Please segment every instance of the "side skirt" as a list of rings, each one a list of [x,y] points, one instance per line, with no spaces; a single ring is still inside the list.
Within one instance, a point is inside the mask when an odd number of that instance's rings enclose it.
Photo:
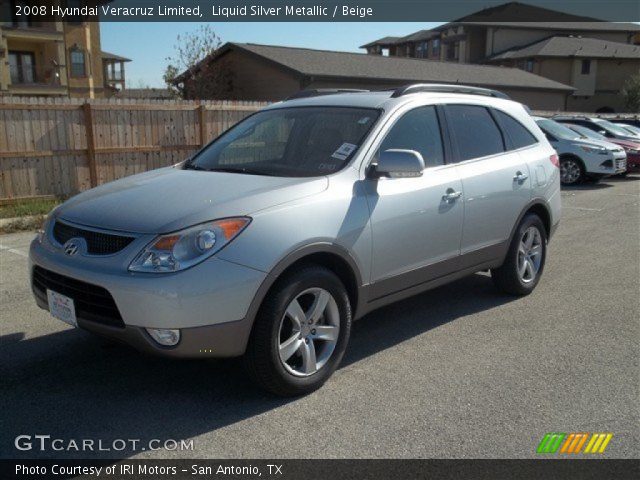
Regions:
[[[503,263],[508,246],[508,241],[497,244],[447,260],[415,270],[362,287],[361,295],[368,300],[358,309],[357,319],[372,311],[400,300],[405,299],[451,282],[480,271],[498,267]]]

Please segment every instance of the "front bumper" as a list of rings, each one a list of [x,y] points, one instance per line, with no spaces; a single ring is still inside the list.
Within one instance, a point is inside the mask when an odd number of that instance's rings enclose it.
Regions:
[[[259,287],[267,275],[263,272],[213,257],[198,265],[184,271],[168,274],[143,274],[129,272],[121,268],[112,268],[113,264],[122,265],[127,262],[116,259],[120,254],[102,258],[68,257],[54,246],[36,239],[32,242],[30,250],[30,273],[36,301],[41,308],[48,309],[46,298],[34,286],[34,270],[36,266],[58,275],[104,289],[111,295],[121,318],[120,324],[107,324],[100,321],[99,315],[77,314],[79,327],[129,344],[140,350],[175,357],[224,357],[241,355],[245,350],[253,319],[248,316],[249,308]],[[156,328],[181,329],[181,340],[175,347],[160,346],[147,333],[144,327]],[[104,262],[103,268],[99,268],[99,262]],[[94,305],[92,312],[97,313]]]

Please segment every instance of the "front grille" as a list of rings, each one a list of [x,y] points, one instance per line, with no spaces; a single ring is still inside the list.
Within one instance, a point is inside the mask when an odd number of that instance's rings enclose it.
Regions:
[[[93,255],[105,255],[117,253],[131,243],[136,238],[128,236],[110,234],[83,229],[72,226],[56,220],[53,230],[53,238],[62,246],[69,240],[73,238],[83,238],[87,244],[87,253]]]
[[[624,158],[618,158],[620,159],[616,159],[616,170],[618,170],[626,168],[626,159]]]
[[[35,295],[47,304],[47,288],[73,299],[77,318],[114,327],[124,328],[124,322],[112,296],[107,290],[101,287],[55,273],[37,266],[33,270],[32,286]]]

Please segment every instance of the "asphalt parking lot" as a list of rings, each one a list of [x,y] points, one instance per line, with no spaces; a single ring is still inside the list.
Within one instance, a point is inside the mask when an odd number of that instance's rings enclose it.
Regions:
[[[612,432],[614,436],[604,456],[632,458],[640,456],[640,369],[640,175],[563,191],[563,221],[551,244],[544,277],[532,296],[517,299],[496,293],[488,276],[479,274],[377,311],[356,323],[344,364],[320,391],[293,401],[274,398],[254,388],[244,377],[238,361],[175,361],[145,356],[68,327],[35,306],[28,283],[26,255],[32,232],[0,236],[0,452],[2,458],[51,457],[145,457],[240,458],[273,457],[296,458],[449,458],[533,458],[538,444],[546,432]],[[14,446],[15,436],[43,434],[62,439],[102,439],[107,444],[114,439],[193,439],[193,451],[63,452],[17,451]]]

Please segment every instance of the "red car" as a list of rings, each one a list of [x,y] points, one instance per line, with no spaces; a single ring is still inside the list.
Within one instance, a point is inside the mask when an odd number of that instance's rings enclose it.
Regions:
[[[562,123],[584,137],[585,137],[608,142],[621,146],[625,151],[627,155],[627,172],[640,172],[640,142],[636,142],[632,141],[606,137],[588,128],[579,125],[568,123]]]

